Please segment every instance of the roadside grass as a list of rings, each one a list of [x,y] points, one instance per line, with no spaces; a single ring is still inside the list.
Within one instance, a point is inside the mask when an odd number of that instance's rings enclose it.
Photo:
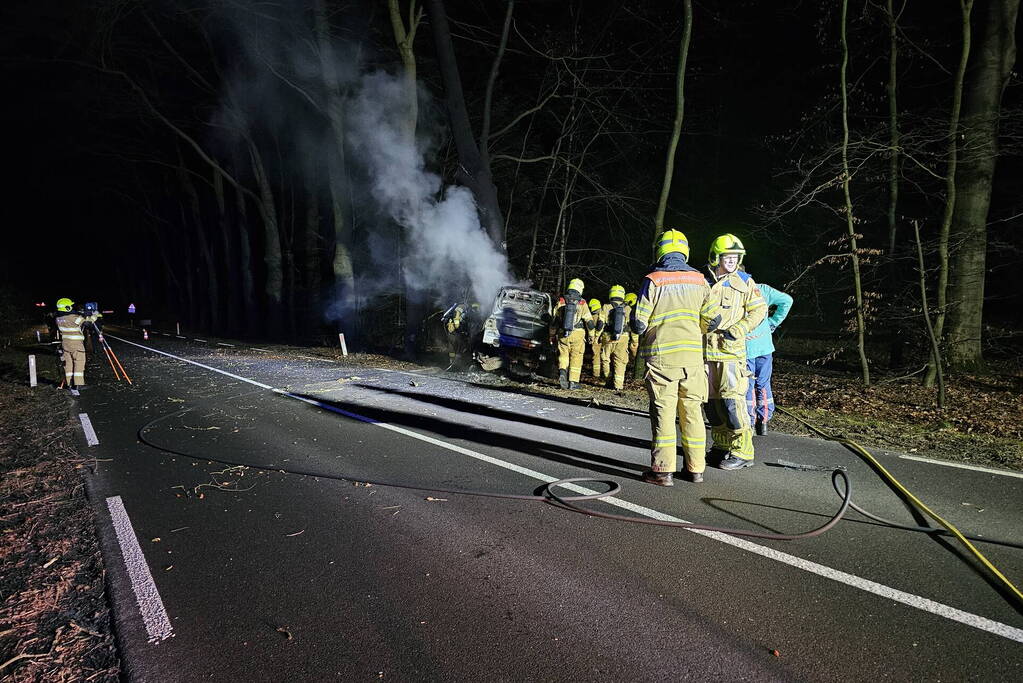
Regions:
[[[14,345],[30,338],[6,329],[0,335],[0,491],[0,680],[16,682],[118,681],[120,669],[104,582],[104,566],[96,534],[95,518],[84,491],[82,467],[88,462],[78,453],[74,435],[75,421],[69,396],[55,388],[52,352],[42,348],[37,358],[44,381],[34,388],[28,387],[27,348]]]

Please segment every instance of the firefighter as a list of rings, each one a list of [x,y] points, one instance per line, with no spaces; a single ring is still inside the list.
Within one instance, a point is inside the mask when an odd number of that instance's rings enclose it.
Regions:
[[[95,302],[87,302],[84,306],[83,315],[85,322],[83,325],[83,329],[86,334],[86,349],[88,353],[94,353],[99,349],[102,341],[102,314],[98,309],[98,304]]]
[[[602,307],[600,301],[595,298],[589,299],[588,306],[591,314],[595,319],[595,333],[591,344],[590,345],[593,357],[592,366],[594,379],[599,379],[603,376],[607,376],[605,371],[602,376],[602,348],[599,332],[599,322],[596,320],[599,316]]]
[[[641,368],[638,359],[638,352],[640,336],[633,331],[632,318],[630,318],[629,331],[629,359],[633,366],[633,378],[642,381],[645,367]],[[638,296],[634,293],[630,292],[625,295],[624,301],[630,308],[634,318]]]
[[[581,296],[585,286],[581,279],[575,278],[570,281],[565,295],[559,298],[554,310],[551,325],[552,344],[556,340],[558,352],[559,382],[562,389],[577,390],[579,386],[586,343],[592,342],[595,325],[587,303]]]
[[[599,345],[601,349],[601,363],[602,373],[606,380],[606,388],[623,391],[625,374],[629,358],[630,333],[629,324],[633,309],[625,303],[625,289],[620,285],[613,285],[609,291],[609,302],[601,308],[595,330],[599,335]]]
[[[449,364],[445,371],[460,368],[464,361],[464,356],[468,350],[468,335],[470,323],[466,304],[458,302],[454,304],[442,315],[441,319],[447,333]]]
[[[56,303],[57,313],[56,322],[60,336],[65,382],[69,389],[76,389],[81,390],[85,388],[85,350],[84,343],[85,337],[82,328],[86,318],[72,311],[74,303],[70,298],[61,298]]]
[[[749,376],[746,361],[746,336],[765,319],[767,308],[758,286],[741,267],[745,251],[742,242],[732,234],[724,234],[714,239],[709,250],[707,281],[711,288],[713,302],[720,307],[721,320],[718,328],[705,335],[705,350],[710,396],[707,412],[713,441],[711,454],[721,458],[718,466],[725,470],[736,470],[753,465],[754,453],[750,418],[745,405]]]
[[[758,286],[764,298],[768,313],[764,320],[752,331],[746,337],[747,368],[751,374],[747,395],[747,407],[756,435],[762,436],[768,433],[767,423],[773,416],[775,408],[771,383],[773,371],[773,333],[786,318],[793,303],[793,299],[790,295],[764,284]]]
[[[689,248],[686,236],[680,231],[672,229],[662,233],[655,245],[655,266],[643,281],[634,318],[634,331],[640,335],[639,356],[646,361],[645,381],[650,401],[650,415],[653,439],[651,445],[651,469],[642,474],[643,481],[662,486],[672,486],[676,463],[676,421],[682,433],[682,445],[686,478],[695,483],[702,482],[705,468],[706,435],[702,407],[709,394],[703,355],[703,337],[706,332],[716,328],[720,321],[720,315],[712,297],[710,287],[700,272],[688,264]]]

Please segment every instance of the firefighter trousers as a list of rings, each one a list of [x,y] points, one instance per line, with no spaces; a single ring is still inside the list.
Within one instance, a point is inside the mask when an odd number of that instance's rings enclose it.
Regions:
[[[706,364],[709,386],[709,399],[707,411],[713,442],[713,449],[726,452],[745,460],[752,460],[754,456],[751,425],[746,403],[746,397],[750,374],[747,368],[745,359],[730,361],[711,361]]]
[[[559,337],[557,341],[559,370],[568,370],[569,382],[580,382],[586,343],[586,332],[582,329],[575,329],[566,337]]]
[[[613,381],[614,390],[623,390],[627,364],[629,359],[629,340],[627,335],[622,335],[619,339],[614,341],[607,339],[602,346],[601,364],[603,376],[607,378],[609,383]]]
[[[607,376],[607,371],[604,367],[603,362],[603,358],[605,345],[595,340],[591,345],[593,357],[592,369],[594,378],[599,379]]]
[[[85,373],[86,355],[84,343],[80,341],[76,343],[65,343],[62,345],[63,353],[63,361],[65,380],[68,388],[85,385]]]
[[[681,432],[681,439],[685,469],[690,472],[701,473],[705,470],[706,432],[702,407],[708,396],[708,380],[703,364],[683,366],[663,365],[661,359],[653,357],[647,359],[645,380],[650,402],[650,415],[653,439],[651,444],[652,470],[656,472],[674,472],[676,468],[676,421]]]

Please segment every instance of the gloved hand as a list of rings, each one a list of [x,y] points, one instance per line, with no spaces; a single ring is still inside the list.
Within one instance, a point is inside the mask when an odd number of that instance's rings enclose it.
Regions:
[[[734,341],[738,338],[728,329],[724,329],[720,331],[723,337],[727,340]]]
[[[777,325],[773,324],[769,324],[769,328],[771,333],[773,333],[776,331],[777,327]]]
[[[101,344],[102,343],[104,342],[104,338],[102,334],[99,334],[98,336],[98,340]]]

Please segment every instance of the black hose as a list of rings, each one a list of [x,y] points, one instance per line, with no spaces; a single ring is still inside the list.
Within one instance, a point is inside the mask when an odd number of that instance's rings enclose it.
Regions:
[[[449,494],[555,503],[566,509],[589,516],[641,524],[701,530],[772,540],[794,540],[818,536],[835,526],[841,519],[851,504],[852,486],[844,470],[835,468],[832,472],[832,479],[841,478],[845,484],[845,492],[841,506],[827,523],[810,531],[794,534],[779,534],[690,523],[641,518],[597,511],[580,507],[572,503],[588,500],[597,500],[611,496],[621,491],[621,485],[612,480],[596,479],[587,477],[562,479],[546,483],[542,488],[544,495],[509,494],[465,489],[448,489],[387,481],[372,480],[296,469],[257,465],[215,458],[202,457],[161,445],[147,438],[146,433],[160,422],[191,412],[195,407],[189,407],[156,418],[146,423],[137,432],[138,439],[146,445],[157,450],[194,460],[226,465],[348,482]],[[609,491],[578,496],[562,496],[552,490],[561,485],[583,481],[609,485]]]

